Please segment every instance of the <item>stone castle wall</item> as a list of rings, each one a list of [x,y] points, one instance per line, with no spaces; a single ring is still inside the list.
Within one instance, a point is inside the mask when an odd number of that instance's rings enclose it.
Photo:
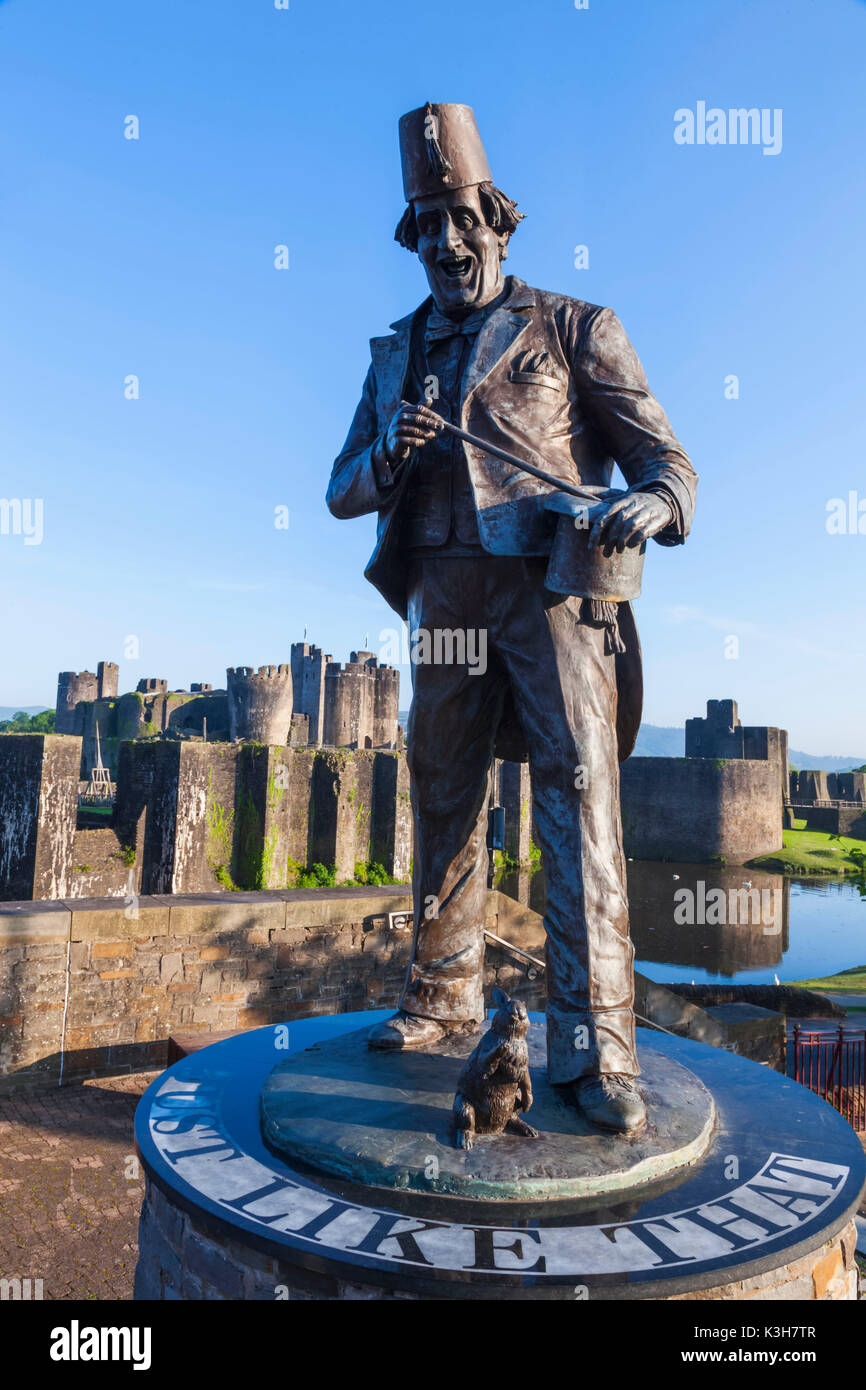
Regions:
[[[789,794],[794,816],[805,816],[807,829],[862,839],[866,839],[866,773],[851,772],[837,773],[809,769],[790,772]],[[822,806],[822,802],[835,802]]]
[[[685,753],[687,758],[741,760],[771,760],[775,762],[782,796],[788,796],[788,731],[768,726],[745,726],[740,722],[737,702],[731,699],[707,700],[706,716],[687,719],[685,727]]]
[[[842,805],[832,806],[809,806],[806,810],[806,829],[866,840],[866,809],[863,805],[856,803],[849,806]]]
[[[0,895],[10,898],[63,898],[71,889],[70,874],[76,823],[81,739],[54,735],[0,735]]]
[[[365,651],[351,652],[351,660],[342,667],[338,662],[330,662],[325,668],[323,687],[324,709],[322,728],[322,742],[334,747],[363,748],[396,748],[399,744],[398,721],[399,687],[399,673],[395,668],[379,665],[374,653]]]
[[[849,772],[845,773],[834,773],[821,770],[800,770],[790,772],[789,785],[790,799],[793,804],[803,805],[825,800],[842,800],[863,805],[866,801],[866,773]]]
[[[125,740],[147,738],[167,733],[183,737],[201,737],[206,724],[209,740],[227,740],[229,736],[228,700],[225,691],[170,691],[150,687],[165,686],[165,682],[139,681],[139,689],[119,697],[104,697],[79,703],[73,728],[56,730],[80,735],[82,739],[81,776],[86,779],[96,765],[97,751],[96,735],[98,727],[100,749],[103,763],[114,780],[117,772],[120,746]]]
[[[59,734],[78,734],[82,732],[81,717],[77,707],[82,701],[111,700],[117,697],[119,669],[115,663],[101,661],[95,674],[91,672],[59,672],[55,716],[55,732]]]
[[[292,887],[300,871],[319,863],[336,870],[337,882],[354,878],[357,863],[378,863],[398,882],[410,878],[412,831],[406,756],[395,752],[140,739],[120,744],[114,813],[107,824],[95,826],[92,813],[78,817],[80,739],[53,735],[0,735],[0,900],[162,893],[205,893],[233,887],[249,889]]]
[[[106,825],[78,813],[80,739],[54,735],[0,735],[0,899],[14,899],[218,891],[224,888],[260,889],[293,887],[299,872],[318,863],[335,870],[337,883],[353,878],[358,863],[379,863],[397,881],[409,880],[413,834],[406,758],[399,752],[138,738],[119,744],[114,815]],[[781,847],[781,803],[774,761],[631,758],[620,771],[625,851],[632,858],[739,863]],[[505,851],[512,860],[526,865],[531,858],[532,808],[530,779],[526,765],[496,762],[491,779],[491,800],[505,808]],[[858,833],[860,807],[852,803],[851,833]]]
[[[782,848],[782,799],[780,794],[778,764],[772,760],[633,757],[621,766],[621,798],[625,852],[630,858],[690,862],[709,862],[720,857],[732,864],[741,864],[759,855]]]
[[[231,739],[253,739],[262,744],[284,745],[288,743],[293,705],[292,679],[290,665],[284,664],[277,666],[260,666],[257,672],[248,667],[228,668],[227,673],[227,685],[229,712],[229,731]]]
[[[332,656],[323,653],[318,646],[304,642],[291,645],[291,667],[293,687],[293,710],[295,714],[306,715],[308,719],[308,742],[314,745],[324,742],[325,689],[324,685],[326,668],[332,661]]]

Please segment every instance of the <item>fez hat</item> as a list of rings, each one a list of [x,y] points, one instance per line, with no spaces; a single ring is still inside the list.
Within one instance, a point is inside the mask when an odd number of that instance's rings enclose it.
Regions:
[[[460,103],[429,103],[402,116],[399,122],[399,137],[404,189],[406,201],[492,180],[489,167],[472,108]]]

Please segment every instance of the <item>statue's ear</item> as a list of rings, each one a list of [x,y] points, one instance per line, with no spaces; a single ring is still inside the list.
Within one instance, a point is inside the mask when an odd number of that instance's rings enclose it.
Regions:
[[[505,992],[500,987],[494,987],[491,995],[492,1003],[498,1008],[507,1007],[510,1001]]]

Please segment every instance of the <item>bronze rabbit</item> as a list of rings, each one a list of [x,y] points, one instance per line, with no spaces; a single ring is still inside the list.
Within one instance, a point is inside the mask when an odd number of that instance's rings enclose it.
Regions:
[[[489,1029],[480,1040],[461,1071],[453,1104],[456,1147],[471,1149],[476,1134],[498,1134],[505,1131],[525,1137],[537,1138],[539,1133],[520,1117],[520,1112],[527,1112],[532,1104],[527,1037],[529,1021],[525,1005],[521,1001],[512,1000],[499,988],[492,991],[492,1001],[498,1007]]]

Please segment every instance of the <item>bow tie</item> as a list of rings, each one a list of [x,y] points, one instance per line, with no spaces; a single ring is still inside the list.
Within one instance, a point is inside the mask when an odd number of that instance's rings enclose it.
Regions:
[[[486,318],[490,306],[485,305],[459,321],[448,318],[434,307],[429,312],[425,333],[425,343],[427,347],[441,340],[458,335],[471,336],[477,334]]]

